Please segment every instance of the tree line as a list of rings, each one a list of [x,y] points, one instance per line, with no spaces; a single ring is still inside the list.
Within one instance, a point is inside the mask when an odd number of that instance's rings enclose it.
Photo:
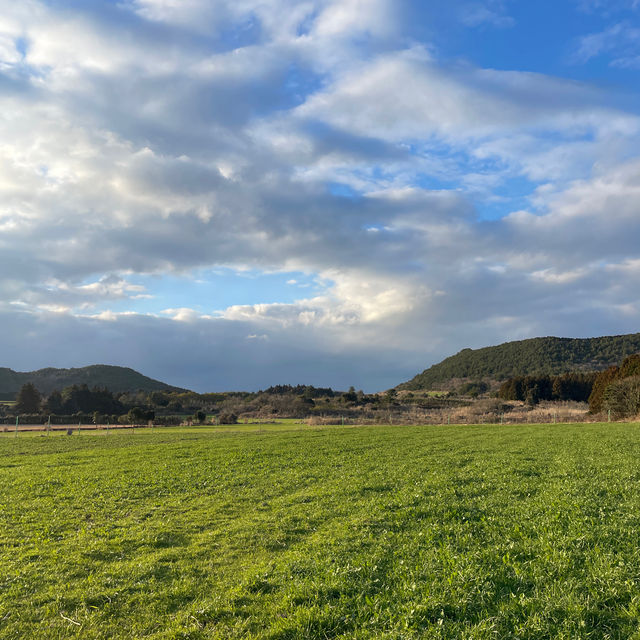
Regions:
[[[500,386],[498,393],[498,397],[505,400],[513,400],[526,402],[527,404],[534,405],[544,400],[549,401],[572,401],[587,402],[592,392],[593,386],[599,374],[595,372],[573,372],[559,375],[516,376],[509,379]]]
[[[316,408],[329,409],[329,403],[336,403],[341,406],[379,401],[376,395],[368,396],[352,387],[346,392],[337,392],[330,388],[316,387],[309,385],[276,385],[257,392],[220,392],[199,394],[191,391],[143,391],[114,393],[106,388],[90,388],[85,384],[76,384],[43,395],[32,382],[28,382],[19,389],[14,406],[0,403],[0,418],[4,415],[4,422],[19,416],[37,422],[50,420],[54,423],[92,420],[100,423],[122,421],[137,422],[155,419],[156,422],[180,422],[187,418],[201,423],[213,414],[218,422],[229,422],[240,413],[268,416],[283,415],[298,417],[306,416]]]

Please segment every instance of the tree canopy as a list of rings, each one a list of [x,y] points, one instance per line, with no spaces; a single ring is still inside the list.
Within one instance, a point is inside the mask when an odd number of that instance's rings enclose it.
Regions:
[[[42,399],[40,394],[33,383],[28,382],[21,387],[16,398],[16,404],[15,409],[17,413],[26,414],[36,413],[40,410]]]

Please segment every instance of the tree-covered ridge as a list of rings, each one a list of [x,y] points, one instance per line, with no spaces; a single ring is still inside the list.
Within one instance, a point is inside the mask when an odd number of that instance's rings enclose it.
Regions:
[[[107,365],[92,365],[87,367],[66,369],[48,368],[30,372],[16,372],[7,368],[0,368],[0,399],[9,399],[14,397],[23,385],[30,381],[40,393],[49,395],[52,391],[75,385],[103,388],[113,392],[144,391],[185,391],[145,376],[130,368]]]
[[[544,337],[504,343],[500,345],[473,350],[465,349],[422,372],[409,381],[400,385],[399,389],[413,390],[430,389],[455,378],[490,379],[501,381],[511,377],[537,375],[556,375],[573,371],[588,371],[601,370],[619,362],[631,354],[640,352],[640,333],[633,334],[582,339],[571,338]]]

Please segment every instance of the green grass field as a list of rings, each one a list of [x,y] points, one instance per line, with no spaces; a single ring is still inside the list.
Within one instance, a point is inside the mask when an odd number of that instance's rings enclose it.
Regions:
[[[0,638],[272,638],[446,638],[453,639],[640,638],[640,427],[635,424],[574,425],[315,428],[283,424],[230,427],[58,435],[0,435]]]

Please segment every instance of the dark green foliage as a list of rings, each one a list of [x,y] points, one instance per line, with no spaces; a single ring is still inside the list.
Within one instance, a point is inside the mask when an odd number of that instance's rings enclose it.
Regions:
[[[194,416],[194,420],[199,423],[201,424],[205,422],[207,417],[207,415],[205,411],[199,410],[195,412]]]
[[[181,415],[164,415],[160,416],[156,415],[153,421],[154,425],[171,426],[176,426],[181,425],[184,421],[184,417]]]
[[[473,381],[462,384],[455,391],[460,395],[465,395],[470,396],[475,398],[485,393],[489,390],[489,386],[486,382],[482,381]]]
[[[222,412],[218,417],[218,423],[222,425],[227,425],[236,424],[238,420],[237,414],[230,412]]]
[[[285,395],[290,394],[308,397],[308,398],[329,397],[334,397],[334,391],[330,388],[319,388],[308,385],[298,385],[294,386],[290,385],[274,385],[263,391],[259,392],[260,393],[274,395]]]
[[[633,354],[625,359],[620,366],[620,370],[619,374],[621,378],[625,378],[640,375],[640,354]]]
[[[607,402],[605,404],[605,396],[610,385],[615,382],[640,375],[640,354],[634,354],[624,359],[620,366],[613,366],[600,373],[595,381],[592,392],[589,398],[589,408],[592,413],[598,413],[604,410],[611,410],[616,416],[621,417],[628,415],[635,415],[635,413],[627,413],[629,406],[626,402],[619,406],[615,406],[614,398],[621,398],[624,394],[625,384],[609,394]]]
[[[47,397],[43,407],[46,412],[52,414],[61,415],[65,413],[65,402],[62,396],[61,391],[54,391]]]
[[[57,415],[72,414],[80,412],[88,414],[97,412],[109,415],[113,414],[120,415],[126,413],[127,409],[120,400],[114,397],[113,393],[105,389],[96,388],[90,389],[85,385],[73,385],[63,389],[62,392],[56,391],[52,392],[47,398],[43,408],[48,413]]]
[[[599,374],[594,383],[591,395],[589,397],[589,408],[591,413],[598,413],[603,410],[603,403],[605,390],[610,383],[617,379],[619,371],[619,366],[612,366]]]
[[[511,378],[503,383],[498,392],[498,397],[505,400],[525,401],[532,406],[543,400],[574,401],[585,402],[589,399],[595,381],[600,374],[593,372],[585,373],[579,372],[574,372],[555,376],[544,375],[538,376],[521,376]]]
[[[25,383],[20,389],[16,398],[16,404],[14,409],[17,414],[31,414],[36,413],[40,410],[42,398],[39,392],[32,383]]]
[[[399,385],[399,389],[415,390],[428,389],[456,378],[464,378],[504,380],[511,377],[533,375],[552,375],[581,370],[588,371],[601,370],[620,361],[627,356],[640,351],[640,333],[627,335],[582,339],[547,337],[505,343],[501,345],[474,350],[466,349],[431,367],[404,384]]]
[[[150,404],[156,406],[161,407],[165,407],[169,404],[170,400],[170,396],[166,393],[159,391],[154,391],[149,394],[148,400]]]
[[[552,377],[552,399],[563,401],[573,400],[574,401],[587,402],[592,391],[594,383],[599,374],[596,372],[583,373],[575,372]]]
[[[154,412],[141,407],[132,407],[126,415],[126,422],[130,424],[145,424],[150,421],[154,421],[153,420],[155,416]]]
[[[355,389],[352,385],[348,391],[342,394],[341,399],[345,402],[349,402],[354,403],[358,401],[358,397],[356,393]]]

